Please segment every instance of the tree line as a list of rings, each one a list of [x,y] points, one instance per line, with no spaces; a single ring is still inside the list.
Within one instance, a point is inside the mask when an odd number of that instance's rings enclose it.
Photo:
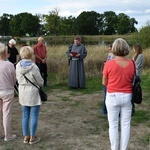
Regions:
[[[71,16],[67,17],[61,17],[59,14],[59,10],[57,9],[52,10],[54,11],[50,11],[47,15],[45,14],[39,14],[33,15],[30,13],[25,12],[14,15],[4,13],[0,18],[0,32],[1,36],[5,35],[20,36],[24,36],[28,34],[31,36],[46,35],[77,35],[75,34],[84,35],[106,35],[123,34],[127,34],[137,32],[137,30],[134,25],[139,23],[134,19],[136,18],[131,18],[125,14],[123,13],[116,15],[116,13],[112,11],[107,11],[102,14],[98,13],[94,11],[83,11],[79,16],[75,17]]]

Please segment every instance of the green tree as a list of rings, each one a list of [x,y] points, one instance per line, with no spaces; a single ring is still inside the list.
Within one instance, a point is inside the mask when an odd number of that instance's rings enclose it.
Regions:
[[[117,21],[117,14],[116,16],[115,12],[111,11],[108,11],[104,12],[103,16],[104,14],[103,25],[103,30],[105,35],[111,35],[116,33]]]
[[[146,25],[140,29],[138,33],[136,33],[134,38],[136,39],[136,42],[141,44],[143,48],[145,48],[150,47],[150,36],[149,38],[150,32],[150,21],[147,21]]]
[[[36,35],[40,27],[40,21],[38,16],[33,16],[32,14],[28,13],[24,12],[26,13],[21,13],[14,16],[10,22],[10,27],[12,34],[12,35],[17,36],[22,36],[26,34],[27,32],[30,35]]]
[[[10,25],[9,24],[13,16],[14,15],[9,14],[5,14],[5,12],[0,18],[0,31],[1,35],[10,35],[11,34],[10,31]]]
[[[125,15],[127,14],[121,13],[118,15],[117,32],[119,34],[125,34],[130,33],[130,28],[131,30],[130,24],[130,20],[129,16]]]
[[[58,35],[59,34],[60,26],[60,21],[59,10],[58,9],[54,9],[54,10],[49,12],[49,15],[46,15],[46,22],[45,27],[48,33],[52,34],[53,35]]]
[[[137,30],[134,25],[139,23],[134,19],[136,18],[131,18],[130,21],[130,33],[138,32],[137,31]]]
[[[60,34],[65,35],[71,35],[75,34],[76,30],[75,26],[75,22],[76,18],[71,16],[67,17],[69,18],[63,17],[61,17],[60,21],[61,19],[60,28]]]
[[[87,11],[89,12],[84,11],[77,17],[76,21],[75,25],[76,24],[77,31],[78,33],[76,34],[91,35],[98,35],[100,31],[100,28],[102,24],[101,15],[98,13],[94,11]]]

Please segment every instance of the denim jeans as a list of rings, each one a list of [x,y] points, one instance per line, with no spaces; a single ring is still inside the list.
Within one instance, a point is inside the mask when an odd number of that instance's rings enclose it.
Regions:
[[[107,90],[106,86],[103,86],[104,99],[102,105],[101,113],[103,114],[107,114],[106,101],[106,94]]]
[[[31,136],[35,136],[36,134],[37,126],[38,122],[38,118],[40,109],[40,105],[36,106],[22,106],[22,125],[23,135],[26,136],[30,135]],[[30,129],[30,133],[29,131]]]
[[[119,136],[120,138],[120,150],[126,150],[129,142],[130,134],[130,126],[131,118],[132,106],[131,102],[132,94],[130,93],[107,93],[106,98],[107,113],[109,125],[109,135],[111,146],[111,150],[118,150],[119,142]],[[121,128],[120,135],[121,133],[120,137],[118,131],[119,121],[119,113],[120,115],[120,124]]]

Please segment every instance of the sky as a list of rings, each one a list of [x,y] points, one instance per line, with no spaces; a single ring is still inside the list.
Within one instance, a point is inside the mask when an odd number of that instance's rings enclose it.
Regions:
[[[138,30],[145,26],[148,21],[150,22],[150,0],[0,0],[0,16],[4,15],[3,14],[3,13],[15,15],[20,13],[27,12],[33,14],[33,15],[38,14],[48,14],[52,11],[56,9],[59,10],[59,16],[66,17],[70,16],[77,17],[81,12],[86,11],[94,11],[98,13],[102,14],[106,11],[113,11],[118,15],[119,13],[123,13],[127,15],[131,18],[135,18],[136,21],[138,21],[138,25],[134,25]]]

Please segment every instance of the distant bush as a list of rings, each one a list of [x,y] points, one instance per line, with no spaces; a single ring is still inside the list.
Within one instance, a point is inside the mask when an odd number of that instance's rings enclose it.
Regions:
[[[141,28],[138,34],[137,32],[135,35],[135,38],[137,42],[137,43],[141,44],[143,48],[147,48],[150,47],[150,25],[148,22],[146,26]]]

